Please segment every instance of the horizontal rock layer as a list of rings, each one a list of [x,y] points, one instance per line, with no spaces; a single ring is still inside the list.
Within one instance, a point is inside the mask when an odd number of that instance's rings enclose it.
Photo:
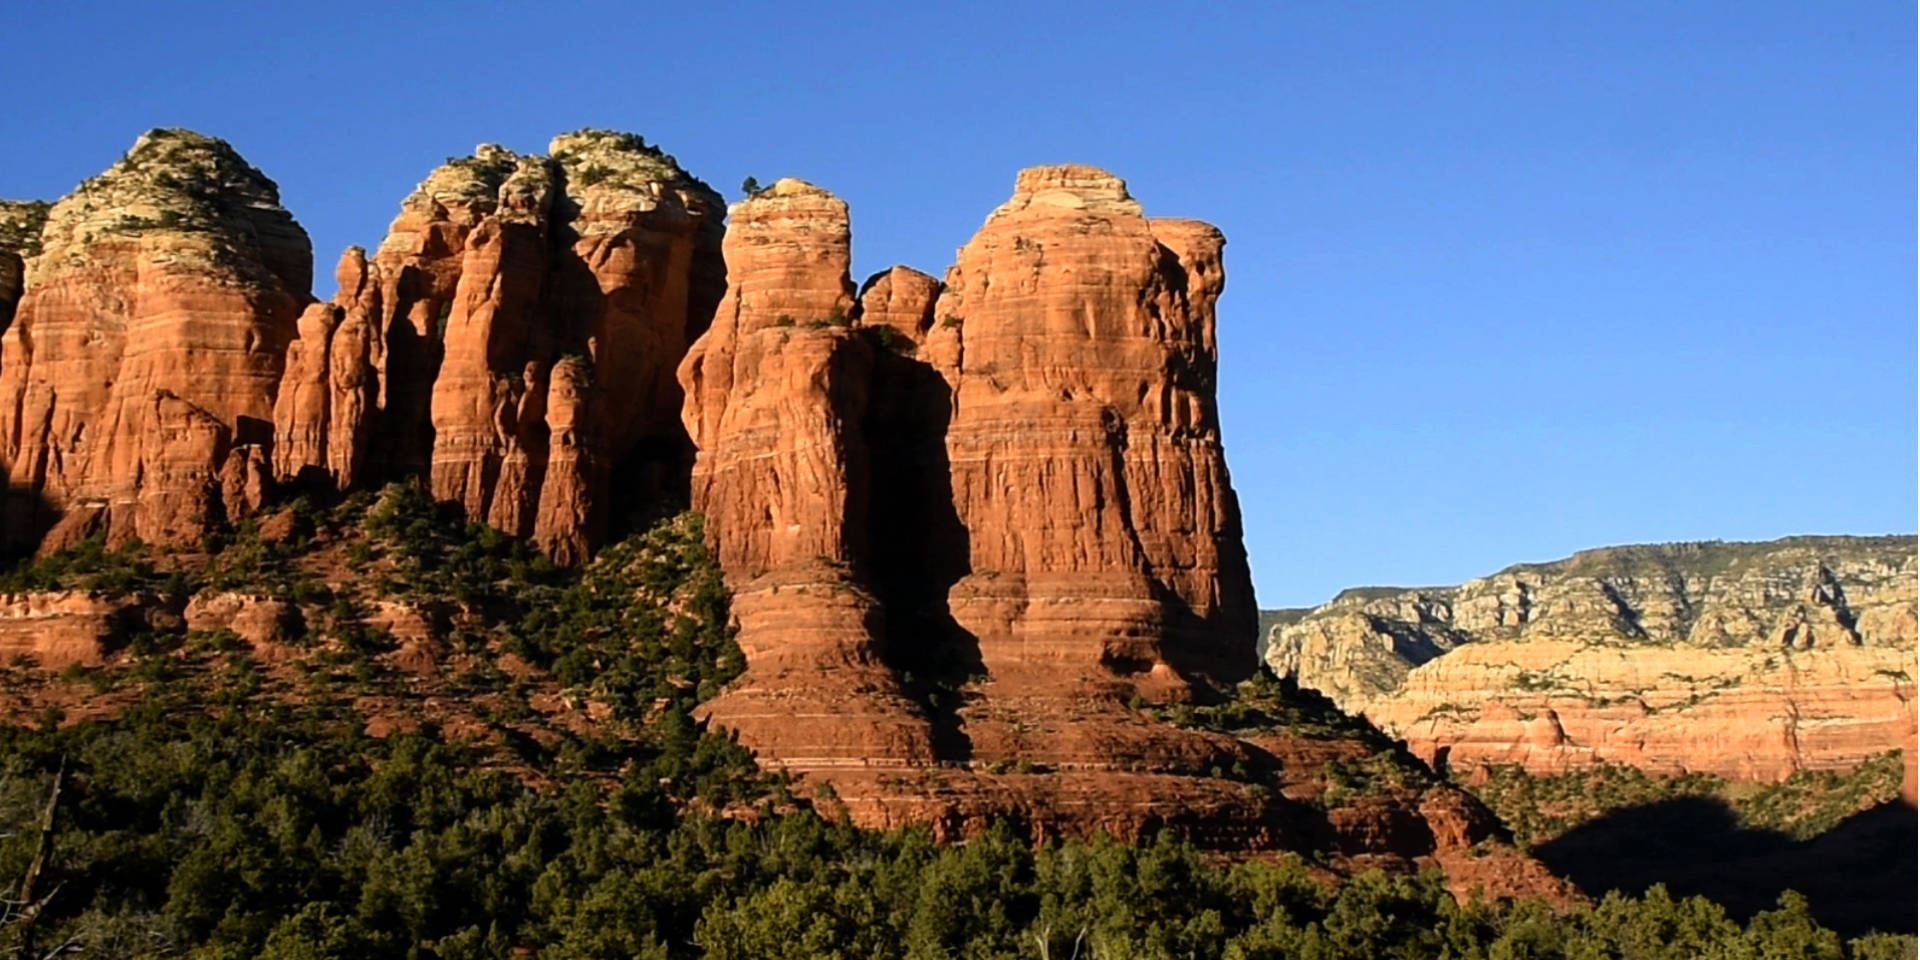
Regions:
[[[221,141],[181,130],[155,130],[143,136],[120,161],[47,210],[10,325],[0,340],[0,463],[9,481],[0,536],[8,547],[56,547],[100,531],[113,542],[195,543],[225,512],[218,481],[228,455],[251,456],[240,448],[271,443],[274,398],[297,315],[311,283],[311,254],[306,235],[278,203],[276,186]]]
[[[1911,767],[1915,754],[1916,557],[1914,538],[1805,537],[1760,544],[1687,544],[1594,550],[1557,563],[1519,566],[1454,588],[1354,590],[1271,631],[1265,656],[1274,669],[1369,717],[1428,758],[1447,764],[1514,763],[1545,773],[1603,761],[1636,765],[1659,773],[1706,772],[1738,780],[1778,780],[1797,770],[1847,768],[1874,754],[1904,747]]]

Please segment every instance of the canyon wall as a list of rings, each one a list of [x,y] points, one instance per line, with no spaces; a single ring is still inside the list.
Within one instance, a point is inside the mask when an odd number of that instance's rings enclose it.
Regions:
[[[1456,587],[1410,590],[1371,588],[1350,591],[1270,633],[1265,657],[1276,672],[1323,692],[1407,741],[1413,752],[1439,765],[1519,764],[1534,772],[1556,772],[1604,761],[1665,773],[1706,772],[1738,780],[1774,781],[1802,769],[1845,769],[1876,753],[1905,748],[1910,772],[1915,758],[1916,554],[1913,537],[1800,537],[1760,544],[1700,543],[1589,550],[1557,563],[1522,565]]]

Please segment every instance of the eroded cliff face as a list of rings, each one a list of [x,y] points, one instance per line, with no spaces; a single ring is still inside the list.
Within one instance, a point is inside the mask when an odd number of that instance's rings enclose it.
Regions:
[[[1023,171],[1012,196],[961,251],[939,302],[929,355],[952,389],[953,415],[945,436],[956,511],[968,534],[967,574],[949,592],[954,619],[978,640],[981,659],[999,683],[1030,675],[1044,688],[1062,672],[1085,677],[1106,676],[1154,699],[1180,699],[1196,678],[1234,680],[1250,671],[1255,612],[1234,494],[1228,481],[1213,399],[1216,362],[1213,307],[1223,285],[1220,232],[1198,221],[1146,219],[1119,179],[1092,167],[1060,166]]]
[[[0,450],[10,482],[7,538],[52,549],[99,529],[115,541],[198,542],[213,525],[271,508],[273,488],[344,493],[405,479],[570,565],[584,561],[626,514],[693,502],[729,587],[746,673],[699,709],[774,766],[835,786],[846,813],[865,825],[931,822],[943,838],[961,838],[1004,816],[1045,834],[1139,836],[1167,824],[1220,849],[1329,851],[1333,866],[1505,863],[1503,881],[1551,885],[1530,860],[1469,855],[1498,830],[1487,812],[1364,729],[1271,717],[1228,733],[1174,712],[1220,697],[1250,671],[1255,610],[1214,405],[1214,304],[1222,289],[1221,234],[1198,221],[1148,220],[1118,178],[1088,166],[1027,170],[943,280],[900,266],[853,285],[847,205],[816,186],[785,179],[734,206],[723,240],[720,198],[638,137],[591,131],[556,138],[547,157],[484,146],[433,171],[407,199],[380,245],[343,253],[328,302],[312,302],[306,239],[275,201],[272,184],[213,139],[163,130],[53,209],[0,207],[0,307],[16,313],[0,348]],[[7,648],[52,664],[108,661],[129,616],[237,634],[270,661],[311,631],[324,611],[274,596],[208,590],[187,600],[27,593],[0,604]],[[448,653],[420,611],[400,616],[382,599],[367,621],[403,640],[398,656],[426,674]],[[1362,770],[1379,789],[1348,797],[1328,789],[1327,765]],[[300,521],[286,510],[262,518],[258,535],[281,542]],[[333,576],[353,555],[323,543],[311,571]],[[434,618],[484,621],[487,612],[436,601]]]
[[[437,497],[459,503],[471,517],[537,541],[560,562],[578,563],[604,539],[615,513],[682,501],[690,449],[679,422],[680,392],[672,371],[712,314],[724,276],[718,258],[720,198],[665,155],[632,135],[587,130],[554,139],[548,156],[519,156],[491,144],[435,170],[403,204],[401,213],[372,257],[351,248],[341,260],[336,298],[303,317],[276,407],[275,473],[281,481],[319,483],[347,489],[410,476],[424,477]]]
[[[1664,773],[1705,772],[1737,780],[1778,780],[1800,769],[1844,769],[1888,749],[1905,748],[1911,768],[1915,754],[1916,559],[1914,538],[1799,537],[1765,544],[1687,544],[1594,550],[1557,563],[1519,566],[1451,589],[1351,591],[1272,633],[1267,662],[1405,739],[1418,755],[1443,764],[1515,763],[1537,772],[1556,772],[1605,760]]]
[[[1195,221],[1148,221],[1117,178],[1089,167],[1044,167],[1022,173],[1013,199],[992,214],[944,283],[902,267],[872,277],[856,299],[849,275],[850,225],[846,204],[815,186],[786,179],[734,207],[725,245],[731,285],[710,329],[680,367],[688,429],[699,449],[693,497],[736,594],[754,696],[779,685],[814,696],[834,683],[771,679],[759,669],[817,647],[807,659],[890,704],[885,736],[845,731],[837,755],[818,744],[799,746],[773,710],[740,706],[741,692],[711,706],[711,716],[772,759],[923,763],[929,726],[943,760],[1116,766],[1183,752],[1212,757],[1222,746],[1135,722],[1127,703],[1183,701],[1249,673],[1254,607],[1213,406],[1213,307],[1222,287],[1219,232]],[[976,709],[956,699],[918,711],[893,710],[898,676],[952,688],[971,683],[990,705]],[[825,606],[841,610],[831,630],[790,611]],[[1106,725],[1060,722],[1087,709],[1111,711]],[[764,605],[772,590],[791,581],[807,587]],[[836,721],[858,727],[857,710],[840,710]],[[880,745],[912,740],[905,753]]]
[[[862,425],[871,397],[874,351],[850,326],[854,300],[849,278],[850,230],[847,205],[829,192],[797,180],[785,179],[732,207],[724,247],[730,284],[709,329],[695,344],[678,370],[686,394],[685,425],[699,451],[693,470],[693,495],[732,593],[747,675],[702,708],[704,717],[734,731],[769,761],[798,766],[925,763],[932,759],[929,724],[907,699],[882,656],[883,609],[860,577],[868,544],[869,456]]]
[[[55,549],[99,530],[114,544],[137,538],[162,545],[196,542],[225,512],[219,480],[226,459],[271,442],[274,399],[288,345],[310,284],[311,254],[306,235],[279,204],[276,186],[219,140],[180,130],[154,130],[140,138],[123,159],[48,209],[11,323],[0,343],[0,463],[9,477],[3,534],[8,545]]]
[[[833,787],[836,804],[864,826],[932,823],[939,837],[960,838],[1008,817],[1042,835],[1135,837],[1167,824],[1220,849],[1328,849],[1341,865],[1469,862],[1468,849],[1498,829],[1484,810],[1450,787],[1411,771],[1395,786],[1360,799],[1322,796],[1328,764],[1400,769],[1390,754],[1351,735],[1270,727],[1238,735],[1175,722],[1158,705],[1217,696],[1251,669],[1254,609],[1213,407],[1213,305],[1221,290],[1220,234],[1202,223],[1146,220],[1119,180],[1094,168],[1056,167],[1022,173],[1014,199],[994,214],[945,281],[899,266],[870,278],[856,295],[849,276],[851,223],[845,203],[813,185],[786,179],[733,206],[724,248],[731,283],[712,324],[680,366],[687,429],[697,448],[692,498],[732,593],[746,673],[699,711],[770,765]],[[1527,860],[1495,857],[1491,887],[1541,889],[1545,874]]]

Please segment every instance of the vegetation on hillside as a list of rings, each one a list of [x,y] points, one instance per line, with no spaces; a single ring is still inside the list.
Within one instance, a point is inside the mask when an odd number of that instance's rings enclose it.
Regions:
[[[272,598],[299,612],[281,650],[269,658],[227,630],[190,631],[183,617],[150,619],[145,636],[102,668],[0,667],[0,698],[12,706],[0,728],[0,947],[17,956],[304,958],[1160,958],[1885,958],[1912,955],[1912,937],[1841,941],[1794,895],[1742,926],[1711,902],[1654,891],[1560,911],[1541,902],[1457,904],[1434,875],[1363,874],[1331,892],[1300,858],[1223,865],[1166,833],[1146,844],[1051,842],[1038,848],[1004,825],[957,846],[937,847],[926,830],[862,831],[790,792],[785,778],[762,773],[742,748],[691,720],[695,706],[740,673],[742,658],[727,629],[727,597],[695,516],[681,516],[604,550],[581,571],[559,570],[517,542],[403,485],[328,507],[302,500],[185,555],[89,542],[0,576],[0,589],[68,589],[153,595],[166,610],[205,590]],[[1263,679],[1222,705],[1171,708],[1170,719],[1197,726],[1379,741],[1385,777],[1406,772],[1390,742],[1320,699]],[[396,606],[441,620],[446,634],[423,667],[380,611]]]
[[[1796,841],[1808,841],[1831,830],[1852,815],[1899,797],[1903,770],[1902,753],[1896,749],[1872,758],[1849,772],[1799,771],[1777,784],[1739,785],[1711,775],[1698,773],[1667,777],[1651,775],[1632,766],[1607,764],[1554,776],[1531,775],[1515,765],[1490,767],[1484,780],[1466,779],[1459,784],[1477,795],[1509,825],[1522,846],[1539,846],[1614,811],[1683,798],[1700,798],[1723,802],[1741,827],[1770,831]]]
[[[728,816],[687,804],[702,737],[690,727],[624,759],[616,777],[558,779],[541,789],[483,763],[480,755],[431,735],[365,736],[351,712],[255,701],[203,714],[172,698],[191,688],[158,683],[140,703],[109,720],[0,730],[0,875],[17,883],[36,854],[43,805],[57,776],[63,781],[48,858],[35,891],[50,891],[32,932],[34,956],[65,946],[99,957],[719,958],[934,957],[1321,958],[1436,957],[1895,957],[1911,942],[1889,937],[1845,943],[1815,923],[1797,896],[1741,926],[1704,899],[1675,900],[1659,889],[1561,913],[1538,903],[1457,905],[1434,876],[1361,875],[1331,895],[1294,859],[1220,866],[1166,834],[1148,845],[1053,843],[1038,849],[1004,828],[952,848],[935,847],[925,830],[867,832],[811,814],[765,791]]]

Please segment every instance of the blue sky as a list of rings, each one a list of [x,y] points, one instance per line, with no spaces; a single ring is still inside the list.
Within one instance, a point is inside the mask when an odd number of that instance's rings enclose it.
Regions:
[[[1220,305],[1222,420],[1262,605],[1315,604],[1348,584],[1454,582],[1505,566],[1618,542],[1913,531],[1916,525],[1915,10],[1910,2],[1834,3],[1234,3],[701,5],[697,4],[18,4],[0,34],[1,197],[55,197],[106,166],[149,126],[187,126],[228,139],[281,185],[284,201],[313,235],[321,278],[345,245],[377,243],[402,196],[435,164],[484,140],[537,152],[554,133],[589,125],[637,131],[731,196],[742,177],[803,176],[851,202],[858,273],[902,262],[939,274],[1026,165],[1085,161],[1122,174],[1151,214],[1206,218],[1227,232],[1228,290]]]

